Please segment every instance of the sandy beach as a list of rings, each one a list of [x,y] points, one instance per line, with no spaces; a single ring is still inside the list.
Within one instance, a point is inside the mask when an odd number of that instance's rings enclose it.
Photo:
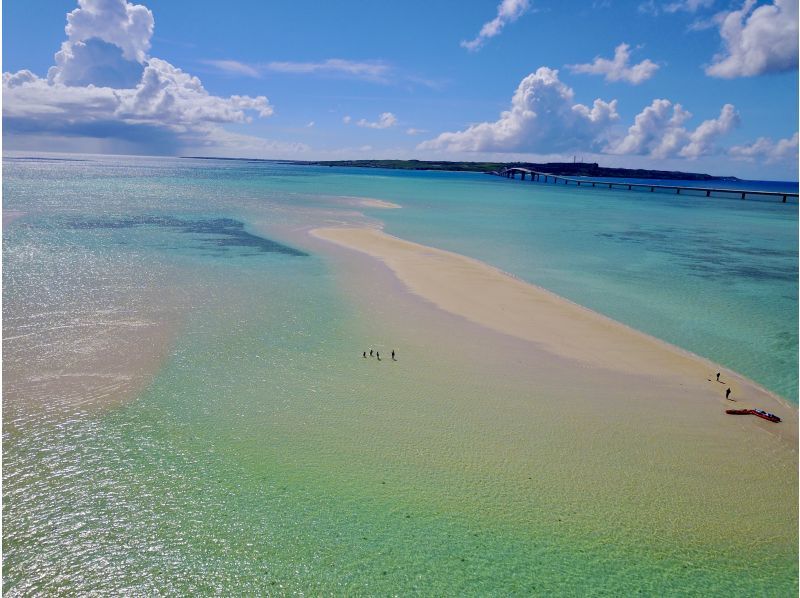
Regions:
[[[766,431],[796,446],[797,437],[797,411],[782,399],[751,381],[710,361],[629,327],[474,259],[396,238],[374,228],[322,228],[311,231],[313,236],[374,257],[386,264],[407,289],[441,309],[488,328],[532,343],[532,351],[541,351],[557,359],[566,372],[588,368],[604,372],[615,378],[636,380],[643,398],[656,399],[668,397],[670,408],[692,409],[697,417],[717,421],[725,409],[760,408],[779,413],[783,424],[776,425],[750,416],[746,427]],[[644,400],[657,410],[665,407],[659,400]],[[716,372],[721,372],[722,385],[714,380]],[[731,388],[732,401],[725,398],[726,388]],[[608,407],[613,409],[614,401],[610,398]]]

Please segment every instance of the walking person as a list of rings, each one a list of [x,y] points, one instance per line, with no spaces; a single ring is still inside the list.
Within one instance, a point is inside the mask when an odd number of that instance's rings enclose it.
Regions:
[[[391,355],[392,360],[395,361],[396,361],[395,356],[395,351],[393,348]]]
[[[370,349],[369,354],[371,358],[373,355],[373,349]]]
[[[720,376],[720,372],[717,372],[716,375],[716,379],[719,383],[720,379],[719,381]]]
[[[362,354],[363,358],[366,358],[366,352],[365,350]]]
[[[729,388],[727,388],[725,396],[727,400],[728,399],[731,393],[731,389]]]
[[[376,351],[377,360],[380,361],[380,355],[379,350],[377,353]]]

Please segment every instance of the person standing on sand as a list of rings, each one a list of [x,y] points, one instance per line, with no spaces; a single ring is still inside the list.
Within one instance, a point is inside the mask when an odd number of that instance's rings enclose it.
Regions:
[[[725,396],[727,400],[729,398],[731,391],[731,389],[729,388],[727,388]]]
[[[716,375],[716,379],[719,383],[720,379],[719,381],[720,376],[720,372],[717,372]]]
[[[373,351],[371,348],[369,352],[370,356],[371,358],[373,355]]]
[[[381,361],[380,360],[380,356],[379,352],[380,351],[376,352],[377,360]]]
[[[393,348],[391,355],[392,360],[396,360],[395,357],[395,351]]]
[[[363,358],[366,358],[366,352],[365,350],[362,354]]]

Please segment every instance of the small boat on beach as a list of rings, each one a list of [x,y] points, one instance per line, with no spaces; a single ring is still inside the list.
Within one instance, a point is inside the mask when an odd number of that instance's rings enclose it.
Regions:
[[[726,410],[726,414],[737,415],[754,415],[775,423],[778,423],[782,421],[781,418],[772,413],[759,409],[732,409],[730,410]]]

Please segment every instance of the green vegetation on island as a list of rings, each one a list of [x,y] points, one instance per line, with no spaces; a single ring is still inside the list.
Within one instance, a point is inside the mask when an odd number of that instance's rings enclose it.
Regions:
[[[597,163],[569,162],[532,163],[524,162],[477,162],[402,160],[339,160],[335,161],[286,161],[297,164],[340,167],[383,168],[405,170],[429,170],[481,172],[486,173],[499,172],[505,168],[520,167],[562,176],[570,176],[684,180],[737,180],[736,177],[722,177],[701,173],[608,167],[600,167]]]
[[[717,176],[701,173],[647,169],[634,169],[600,166],[596,163],[574,162],[550,162],[546,163],[510,162],[433,161],[388,159],[370,160],[304,161],[237,158],[224,158],[200,156],[183,156],[183,158],[277,163],[333,167],[380,168],[402,170],[417,170],[474,172],[492,174],[497,173],[507,168],[523,168],[560,176],[573,176],[600,178],[649,179],[714,181],[735,181],[740,179],[733,176]]]

